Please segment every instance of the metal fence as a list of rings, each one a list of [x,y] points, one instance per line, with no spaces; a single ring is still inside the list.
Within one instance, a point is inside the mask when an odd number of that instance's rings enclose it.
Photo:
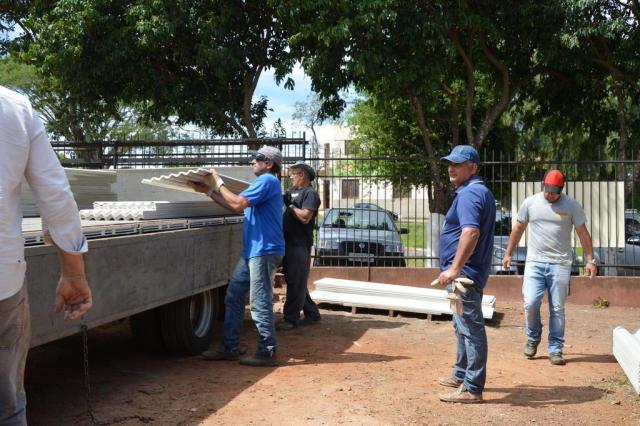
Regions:
[[[430,212],[429,168],[427,164],[417,164],[408,158],[353,156],[334,153],[321,158],[310,158],[309,161],[317,166],[319,177],[315,183],[322,201],[315,241],[314,264],[320,266],[437,266],[440,218]],[[523,273],[528,235],[524,235],[513,255],[514,263],[509,271],[503,270],[501,263],[508,240],[512,224],[525,197],[541,191],[541,182],[546,171],[551,168],[558,168],[566,174],[568,181],[564,192],[580,202],[587,216],[587,225],[592,237],[600,275],[640,275],[640,214],[636,209],[640,203],[634,178],[640,167],[640,160],[621,161],[607,160],[578,162],[572,161],[520,161],[492,153],[484,153],[480,174],[496,198],[497,210],[492,274]],[[578,274],[583,272],[584,265],[583,250],[576,235],[573,235],[574,263],[572,273]],[[447,183],[446,164],[442,163],[439,172]],[[423,181],[423,185],[411,185],[417,181]]]
[[[105,141],[86,143],[53,142],[53,147],[65,167],[101,168],[192,167],[248,164],[251,156],[248,150],[265,144],[279,147],[283,152],[285,167],[299,160],[306,160],[318,171],[318,178],[314,183],[322,201],[315,238],[314,264],[332,266],[438,266],[438,245],[440,217],[431,213],[429,199],[433,198],[429,166],[413,159],[411,153],[401,158],[343,154],[341,150],[331,152],[327,149],[322,157],[309,157],[309,146],[304,136],[298,138],[173,140],[169,141]],[[640,275],[640,219],[637,177],[640,170],[640,160],[558,161],[529,161],[515,160],[497,153],[484,152],[480,173],[497,200],[497,211],[492,273],[523,273],[527,234],[514,254],[514,264],[510,271],[503,271],[501,264],[511,227],[520,206],[526,197],[540,191],[540,183],[547,169],[559,168],[566,174],[568,181],[565,192],[579,201],[584,208],[593,240],[600,273],[604,275]],[[574,236],[574,273],[581,273],[584,263],[579,242]],[[446,165],[441,163],[439,172],[446,183]],[[285,169],[282,187],[290,185]]]
[[[92,168],[97,169],[138,168],[163,167],[192,167],[226,165],[246,165],[251,158],[250,149],[257,149],[263,145],[275,146],[282,150],[285,164],[306,158],[307,144],[304,135],[300,138],[223,139],[196,139],[156,141],[114,140],[87,142],[52,142],[52,146],[64,167]]]

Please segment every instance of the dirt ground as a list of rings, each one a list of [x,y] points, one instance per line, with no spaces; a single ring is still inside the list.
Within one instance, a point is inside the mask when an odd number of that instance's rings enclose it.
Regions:
[[[445,424],[618,424],[623,425],[640,424],[640,401],[611,353],[611,331],[617,325],[625,325],[631,332],[640,327],[640,308],[613,307],[600,309],[588,306],[568,305],[565,355],[568,361],[567,366],[552,366],[546,358],[545,339],[535,360],[527,360],[522,354],[524,339],[522,308],[519,303],[498,303],[496,317],[487,327],[489,343],[488,379],[484,395],[486,403],[472,406],[439,402],[438,394],[451,390],[436,384],[437,377],[448,375],[456,353],[451,318],[401,314],[391,318],[385,311],[360,311],[353,315],[346,309],[323,306],[321,323],[278,334],[281,366],[277,368],[244,367],[235,362],[209,362],[196,357],[179,358],[148,353],[135,344],[126,321],[89,331],[91,402],[97,424],[224,425]],[[26,383],[29,401],[29,425],[91,424],[82,373],[82,340],[75,336],[33,350],[28,361]],[[251,321],[247,319],[243,340],[252,351],[257,340]]]

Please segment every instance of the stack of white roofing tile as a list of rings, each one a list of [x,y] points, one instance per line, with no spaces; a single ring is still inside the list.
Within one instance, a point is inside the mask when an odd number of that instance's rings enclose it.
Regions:
[[[628,330],[621,326],[619,326],[613,329],[612,342],[612,352],[618,362],[629,379],[636,393],[640,394],[640,328],[632,335]]]
[[[196,217],[213,216],[229,214],[228,210],[221,207],[212,201],[192,202],[141,201],[135,201],[131,202],[95,202],[93,209],[80,211],[80,218],[86,220],[142,220],[163,219]]]
[[[198,182],[210,186],[213,180],[211,169],[205,168],[200,168],[196,170],[181,171],[179,172],[141,180],[142,183],[181,191],[194,192],[192,188],[187,184],[190,182]],[[239,193],[248,187],[249,183],[220,173],[220,176],[224,181],[227,188],[235,193]]]
[[[95,200],[114,201],[117,199],[117,195],[112,191],[112,185],[117,181],[116,171],[100,170],[65,169],[66,174],[79,209],[86,209],[90,208]],[[22,208],[24,217],[35,217],[40,215],[32,191],[25,180],[22,185]]]
[[[330,278],[324,278],[314,282],[316,289],[310,296],[317,302],[322,302],[350,306],[431,314],[452,314],[446,290],[386,284]],[[495,308],[495,296],[483,295],[482,306],[483,317],[487,319],[492,318]]]

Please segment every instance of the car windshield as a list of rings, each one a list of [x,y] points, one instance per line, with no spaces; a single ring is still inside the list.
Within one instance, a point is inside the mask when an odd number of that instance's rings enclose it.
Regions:
[[[384,230],[395,231],[395,226],[387,213],[383,211],[360,209],[331,209],[325,218],[322,226],[336,228],[361,229]]]

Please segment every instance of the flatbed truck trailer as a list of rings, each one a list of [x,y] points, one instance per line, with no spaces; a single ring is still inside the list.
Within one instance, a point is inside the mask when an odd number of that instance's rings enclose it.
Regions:
[[[93,308],[79,321],[65,321],[62,314],[53,312],[55,290],[60,274],[56,249],[43,243],[42,233],[37,224],[23,224],[25,239],[25,258],[28,265],[26,279],[32,317],[32,348],[79,332],[82,324],[91,328],[130,317],[132,331],[140,343],[153,349],[165,349],[174,354],[193,355],[205,350],[211,342],[214,331],[214,323],[221,315],[223,291],[242,249],[242,216],[190,219],[123,222],[83,222],[83,232],[88,239],[89,251],[85,256],[86,273],[93,293]]]

